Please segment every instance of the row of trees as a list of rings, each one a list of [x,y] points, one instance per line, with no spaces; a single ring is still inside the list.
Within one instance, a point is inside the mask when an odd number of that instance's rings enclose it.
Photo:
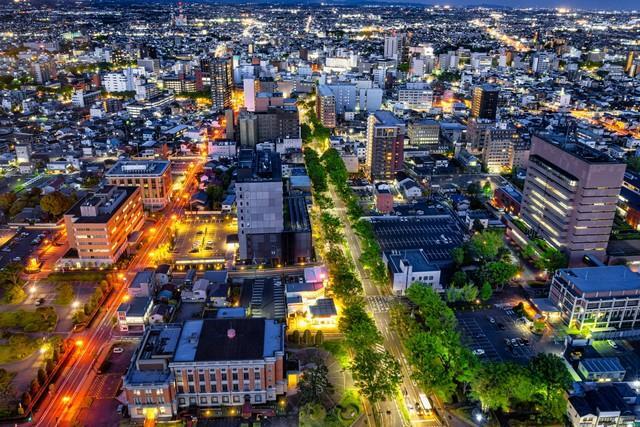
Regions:
[[[382,338],[372,318],[367,314],[362,296],[363,287],[355,272],[355,265],[345,251],[343,225],[339,218],[327,212],[318,215],[324,242],[324,260],[329,269],[330,277],[329,290],[341,303],[344,308],[339,323],[339,329],[344,334],[347,346],[352,356],[351,368],[356,385],[364,396],[373,403],[392,395],[400,381],[400,369],[396,360],[381,346]],[[328,199],[324,193],[328,190],[327,175],[342,196],[349,196],[350,190],[346,184],[348,174],[341,159],[335,150],[329,150],[320,157],[311,148],[305,148],[306,167],[313,185],[315,201]],[[322,372],[314,372],[309,374],[314,384],[323,383],[317,378],[322,378]]]
[[[396,304],[391,309],[392,326],[401,332],[408,355],[408,360],[412,367],[414,379],[426,390],[449,401],[456,393],[461,400],[470,397],[479,401],[485,410],[501,410],[505,412],[515,410],[537,414],[541,421],[561,420],[566,410],[565,391],[571,384],[571,378],[562,358],[554,355],[541,353],[531,359],[528,365],[521,365],[510,362],[481,363],[462,343],[455,314],[434,290],[414,283],[407,291],[408,298],[416,307],[412,313],[404,304]]]
[[[380,285],[387,283],[388,278],[387,271],[381,257],[381,249],[374,234],[371,224],[367,221],[361,219],[363,212],[358,202],[358,198],[353,192],[348,184],[348,172],[337,150],[330,148],[322,155],[321,160],[332,184],[345,204],[347,208],[348,217],[352,224],[354,230],[360,239],[362,251],[361,255],[359,259],[363,266],[370,274],[373,281]]]
[[[92,315],[99,307],[105,296],[112,288],[114,283],[107,280],[101,280],[89,299],[84,305],[82,309],[73,313],[72,319],[75,324],[81,324],[88,321]],[[110,275],[109,275],[106,277],[115,277]]]

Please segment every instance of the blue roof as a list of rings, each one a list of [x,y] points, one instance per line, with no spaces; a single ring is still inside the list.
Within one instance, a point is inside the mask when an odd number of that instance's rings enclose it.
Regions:
[[[574,268],[557,270],[559,275],[583,292],[605,292],[628,291],[640,291],[640,275],[635,273],[625,266],[599,266],[597,267]]]
[[[580,363],[587,371],[592,373],[613,372],[620,372],[625,371],[624,367],[621,365],[620,360],[616,357],[611,357],[609,358],[587,358],[583,359]]]
[[[422,249],[408,249],[410,250],[398,251],[388,251],[384,253],[389,262],[389,266],[394,273],[401,273],[400,264],[401,262],[405,261],[411,265],[414,272],[422,272],[439,271],[440,269],[438,266],[430,262]]]
[[[394,115],[392,112],[385,110],[379,110],[374,113],[377,120],[383,125],[389,126],[393,126],[404,125],[405,123]]]

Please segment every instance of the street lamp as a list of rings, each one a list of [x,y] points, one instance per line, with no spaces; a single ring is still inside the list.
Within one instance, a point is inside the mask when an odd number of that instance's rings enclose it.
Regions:
[[[73,309],[77,309],[79,307],[80,303],[78,300],[76,300],[72,302],[72,307]]]
[[[29,291],[32,295],[36,293],[37,289],[35,285],[34,285],[30,287]]]

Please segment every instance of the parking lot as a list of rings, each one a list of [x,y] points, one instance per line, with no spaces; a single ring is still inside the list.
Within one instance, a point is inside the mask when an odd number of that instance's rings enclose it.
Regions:
[[[31,254],[40,246],[34,243],[42,231],[36,230],[23,230],[18,232],[10,239],[5,243],[0,251],[0,268],[4,268],[8,264],[12,262],[26,262]]]
[[[522,322],[518,321],[517,315],[509,308],[496,308],[467,312],[459,312],[457,316],[464,342],[483,360],[494,361],[510,360],[524,362],[540,351],[542,346],[540,337],[533,334]]]
[[[224,215],[211,215],[203,216],[199,215],[185,218],[176,225],[176,236],[173,257],[177,265],[198,264],[210,265],[222,263],[233,253],[227,249],[226,240],[228,235],[237,233],[237,228],[231,218]]]

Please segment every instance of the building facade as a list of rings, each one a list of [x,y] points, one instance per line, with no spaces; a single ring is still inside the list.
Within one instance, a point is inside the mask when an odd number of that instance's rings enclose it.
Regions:
[[[576,263],[587,253],[603,259],[606,252],[626,165],[582,144],[567,143],[563,136],[548,135],[533,136],[520,216],[533,232],[558,249],[565,250],[570,257],[570,262]]]
[[[279,155],[268,150],[255,152],[248,150],[240,150],[238,174],[236,185],[239,250],[239,259],[248,260],[265,261],[279,263],[282,257],[282,233],[284,229],[283,196],[283,187],[281,165]]]
[[[170,161],[162,160],[146,160],[130,161],[120,160],[107,172],[105,176],[109,185],[123,186],[137,186],[142,189],[143,204],[145,208],[154,211],[164,209],[170,201],[172,186],[171,165]]]
[[[125,251],[128,245],[128,238],[130,234],[141,229],[144,222],[144,214],[142,202],[142,193],[139,187],[123,187],[107,186],[96,192],[88,195],[82,199],[63,215],[70,248],[77,251],[77,266],[100,266],[114,264]]]
[[[560,309],[562,319],[568,325],[580,329],[587,326],[593,331],[609,328],[622,329],[632,329],[640,326],[640,275],[633,272],[626,266],[602,266],[581,268],[561,269],[556,272],[551,283],[549,297],[553,304]]]
[[[370,180],[391,180],[395,177],[395,173],[403,169],[405,126],[404,122],[395,117],[391,112],[379,110],[373,113],[368,117],[367,136],[367,147],[366,170],[367,175]]]
[[[215,58],[210,61],[209,65],[210,69],[210,73],[212,104],[212,110],[220,112],[232,107],[233,72],[232,63],[231,58]]]

